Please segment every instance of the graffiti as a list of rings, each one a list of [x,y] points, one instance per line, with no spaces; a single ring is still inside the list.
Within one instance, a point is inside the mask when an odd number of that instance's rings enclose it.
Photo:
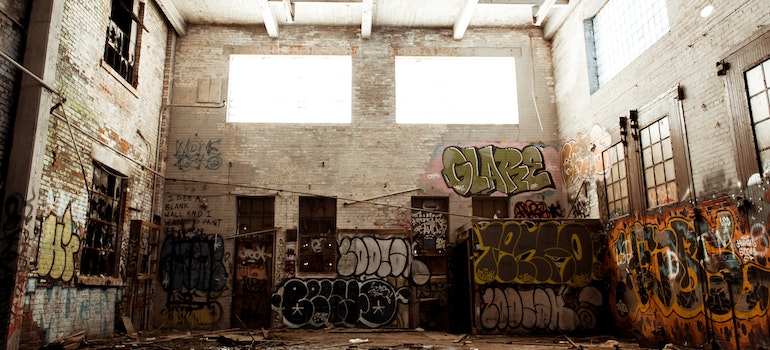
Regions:
[[[565,286],[557,287],[537,287],[529,289],[524,289],[509,287],[483,287],[480,292],[481,298],[479,310],[480,314],[480,326],[487,331],[527,332],[543,330],[565,332],[577,330],[595,330],[603,303],[603,297],[599,289],[591,286],[576,288]]]
[[[576,138],[565,143],[562,149],[562,168],[568,188],[573,189],[579,187],[580,183],[593,179],[595,177],[604,173],[602,157],[603,151],[609,147],[611,142],[611,136],[598,125],[594,125],[588,134],[578,133]]]
[[[601,264],[598,260],[598,250],[587,227],[574,223],[560,224],[552,221],[538,224],[530,224],[512,221],[503,223],[497,222],[480,223],[474,227],[475,237],[481,253],[474,263],[475,283],[482,284],[494,282],[528,284],[563,284],[577,286],[586,286],[591,280],[600,279]]]
[[[173,165],[183,172],[190,169],[199,170],[203,169],[210,170],[215,170],[220,168],[222,163],[221,153],[218,149],[221,139],[206,141],[189,139],[186,141],[177,140],[174,156],[177,160]]]
[[[411,215],[411,223],[414,241],[429,241],[434,243],[436,249],[446,249],[446,239],[448,223],[448,219],[444,214],[421,211],[413,211]]]
[[[23,317],[25,290],[28,275],[26,271],[28,264],[26,259],[29,246],[29,232],[26,226],[32,221],[35,210],[33,203],[35,199],[34,195],[27,201],[21,194],[10,194],[6,199],[3,206],[3,213],[4,219],[0,236],[0,287],[0,311],[9,316],[0,321],[0,327],[9,331],[0,336],[0,340],[10,339],[21,330]],[[34,189],[31,193],[35,193]]]
[[[764,334],[768,331],[766,320],[770,306],[767,301],[770,294],[770,269],[765,258],[769,238],[764,230],[749,228],[739,210],[724,197],[705,202],[697,211],[690,207],[680,206],[658,214],[635,219],[630,218],[618,220],[610,231],[608,240],[611,250],[610,281],[610,306],[621,324],[636,328],[648,339],[655,339],[657,328],[663,328],[666,334],[678,334],[678,341],[694,344],[707,342],[704,327],[708,327],[719,340],[729,345],[738,341],[748,345],[749,331]]]
[[[407,240],[402,238],[394,238],[378,239],[371,237],[345,237],[340,240],[338,248],[339,252],[339,258],[337,264],[337,272],[342,277],[353,276],[364,279],[374,277],[384,278],[390,276],[407,278],[418,286],[424,284],[430,279],[431,273],[426,264],[414,257],[413,252],[416,243],[411,243]]]
[[[551,211],[547,204],[545,202],[537,201],[527,200],[525,201],[521,201],[516,203],[514,207],[514,216],[517,218],[553,218]]]
[[[510,195],[549,188],[556,188],[551,174],[545,168],[544,158],[539,148],[533,145],[529,145],[520,150],[512,147],[500,148],[491,145],[479,148],[471,147],[461,148],[453,146],[443,149],[443,168],[442,172],[445,183],[458,194],[467,197],[478,194],[486,194],[497,191]]]
[[[311,279],[307,280],[289,279],[273,294],[271,302],[273,309],[281,314],[285,325],[296,328],[303,327],[324,327],[333,326],[354,327],[360,325],[373,328],[390,324],[395,320],[398,313],[398,305],[407,303],[410,297],[409,289],[405,287],[395,288],[386,281],[375,279],[363,281],[339,279]]]
[[[60,221],[56,216],[52,214],[47,217],[43,223],[42,236],[40,240],[38,266],[38,270],[41,276],[46,276],[66,282],[72,279],[74,272],[75,255],[80,247],[80,238],[74,233],[70,206],[67,206],[63,216]]]
[[[222,314],[222,308],[217,299],[225,289],[228,275],[223,261],[226,259],[223,241],[219,235],[194,234],[178,232],[169,232],[166,236],[160,252],[158,276],[162,287],[168,294],[164,316],[173,323],[188,324],[212,324],[218,322]]]
[[[32,306],[32,321],[44,331],[46,343],[72,334],[81,330],[85,330],[88,337],[98,339],[112,336],[115,329],[116,307],[122,297],[122,288],[64,288],[56,286],[50,288],[39,288],[34,291]]]
[[[219,230],[222,224],[222,219],[213,217],[211,212],[208,208],[208,203],[206,197],[177,194],[167,194],[165,199],[164,210],[164,225],[168,227],[173,226],[188,225],[192,219],[192,226],[208,230]]]

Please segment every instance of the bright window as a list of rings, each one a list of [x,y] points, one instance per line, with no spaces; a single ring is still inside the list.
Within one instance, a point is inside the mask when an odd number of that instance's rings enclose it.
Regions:
[[[747,90],[749,98],[751,121],[753,127],[760,164],[764,173],[770,173],[770,89],[770,60],[766,60],[761,64],[745,72]]]
[[[395,58],[396,102],[396,122],[403,124],[518,124],[519,120],[517,96],[516,66],[514,57],[475,57],[399,56]]]
[[[351,123],[352,60],[350,56],[277,55],[230,55],[227,122],[278,123]]]
[[[652,208],[677,201],[677,187],[675,175],[675,166],[668,117],[664,117],[656,122],[641,130],[642,163],[644,168],[644,180],[647,197],[648,208]]]
[[[606,196],[609,214],[611,219],[617,218],[621,216],[629,214],[630,210],[628,184],[625,154],[625,148],[623,143],[618,143],[613,146],[605,150],[602,154],[604,169],[608,169],[604,174],[606,190]]]
[[[594,43],[597,65],[598,85],[602,86],[665,34],[669,31],[669,23],[665,0],[609,0],[596,15],[592,21]]]

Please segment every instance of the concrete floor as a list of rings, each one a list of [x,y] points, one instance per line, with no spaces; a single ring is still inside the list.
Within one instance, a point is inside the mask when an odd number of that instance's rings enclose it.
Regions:
[[[176,349],[193,350],[292,349],[297,349],[394,350],[434,349],[439,350],[498,350],[505,349],[528,350],[580,349],[589,350],[612,349],[646,349],[633,342],[608,336],[585,337],[554,335],[536,337],[530,336],[474,335],[451,334],[440,332],[413,330],[368,330],[346,329],[316,330],[275,329],[263,331],[254,331],[250,334],[242,330],[213,331],[186,333],[143,334],[132,337],[127,336],[98,340],[87,340],[77,348],[82,349]]]

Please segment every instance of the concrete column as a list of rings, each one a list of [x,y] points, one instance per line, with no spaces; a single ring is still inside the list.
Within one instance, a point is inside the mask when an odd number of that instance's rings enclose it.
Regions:
[[[21,330],[29,264],[38,252],[32,250],[35,215],[38,203],[50,109],[59,99],[28,75],[23,74],[13,131],[13,139],[9,159],[9,167],[1,216],[0,247],[0,347],[7,349],[18,349],[20,345]],[[50,86],[54,86],[56,63],[64,0],[33,0],[32,4],[23,65]]]

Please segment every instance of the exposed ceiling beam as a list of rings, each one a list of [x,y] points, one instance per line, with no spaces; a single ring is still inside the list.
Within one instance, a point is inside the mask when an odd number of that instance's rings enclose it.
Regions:
[[[164,15],[179,36],[185,36],[187,30],[185,21],[181,14],[171,0],[155,0]]]
[[[283,4],[284,8],[285,18],[288,23],[292,23],[294,22],[295,10],[294,0],[283,0]]]
[[[479,4],[499,4],[522,5],[534,5],[538,6],[543,4],[546,0],[479,0]],[[555,3],[557,5],[565,5],[569,4],[569,0],[556,0]]]
[[[541,26],[545,19],[548,15],[551,9],[554,5],[556,0],[545,0],[542,5],[538,6],[535,14],[533,23],[537,26]]]
[[[364,1],[365,0],[292,0],[292,2],[307,2],[326,3],[360,3]],[[269,0],[272,1],[284,1],[282,0]]]
[[[473,15],[475,8],[479,1],[480,0],[466,0],[464,5],[454,24],[453,31],[453,36],[455,40],[459,40],[463,37]]]
[[[361,37],[367,39],[371,37],[372,23],[373,14],[374,0],[363,0],[362,5],[362,16],[361,33]]]
[[[278,24],[276,20],[269,4],[268,0],[258,0],[259,7],[262,14],[264,24],[268,34],[270,37],[274,38],[278,36]]]

